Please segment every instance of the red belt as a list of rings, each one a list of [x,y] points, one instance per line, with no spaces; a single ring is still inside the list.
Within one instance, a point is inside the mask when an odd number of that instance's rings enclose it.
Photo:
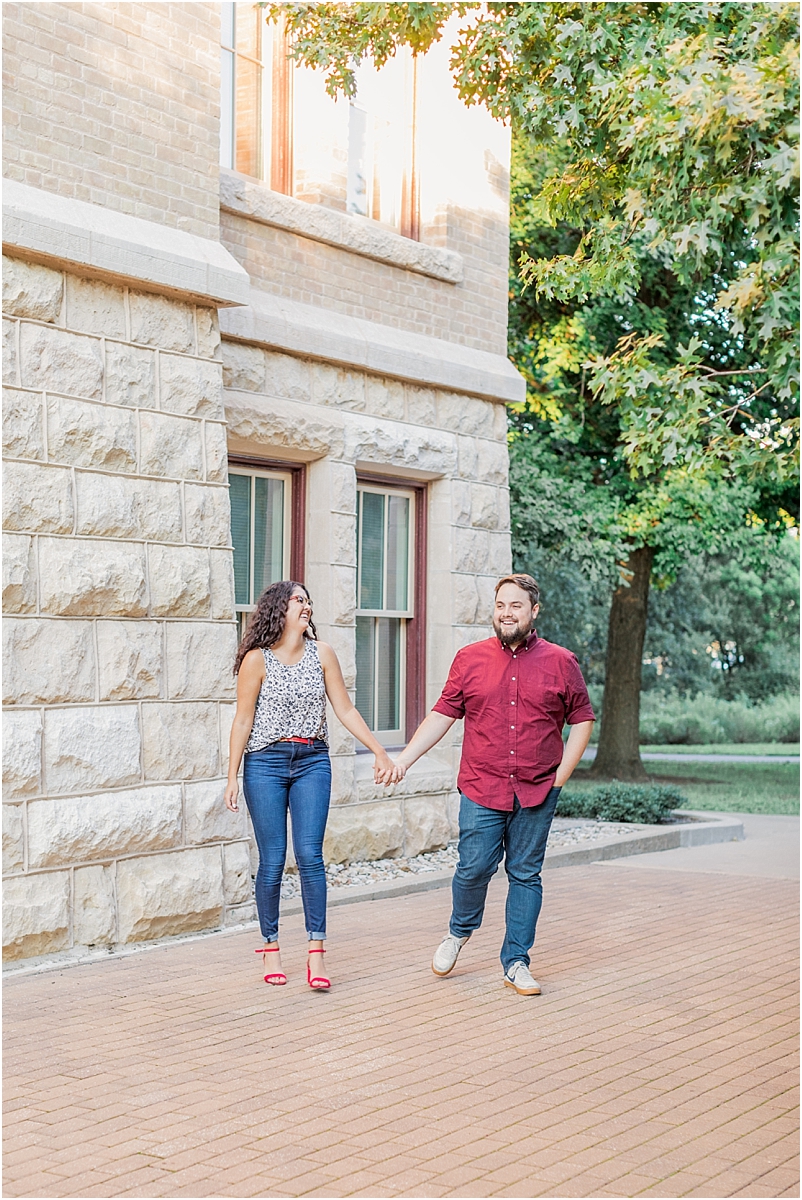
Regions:
[[[299,743],[309,745],[313,745],[317,739],[304,737],[288,737],[286,738],[279,739],[280,742],[286,742]]]

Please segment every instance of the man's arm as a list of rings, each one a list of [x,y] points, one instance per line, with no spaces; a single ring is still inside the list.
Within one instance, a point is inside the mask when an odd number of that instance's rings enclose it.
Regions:
[[[422,722],[406,747],[395,759],[396,766],[401,768],[404,772],[422,756],[442,739],[455,722],[456,718],[446,716],[436,711],[431,711]]]
[[[588,744],[595,721],[584,721],[571,726],[568,739],[565,744],[562,759],[555,777],[555,786],[560,787],[564,786],[575,770]]]

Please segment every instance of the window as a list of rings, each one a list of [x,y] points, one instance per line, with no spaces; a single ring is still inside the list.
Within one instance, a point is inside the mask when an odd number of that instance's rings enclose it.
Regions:
[[[365,216],[396,229],[403,235],[415,239],[419,238],[418,193],[415,146],[416,137],[417,59],[408,52],[400,52],[379,71],[367,63],[357,68],[357,95],[349,105],[347,207],[349,213]]]
[[[229,459],[229,480],[232,542],[234,550],[235,604],[240,638],[262,591],[273,582],[282,579],[305,580],[305,522],[306,468],[300,464],[236,456]]]
[[[358,489],[358,551],[356,641],[356,705],[369,727],[385,745],[404,740],[406,721],[407,626],[414,615],[413,541],[415,493],[364,484]]]
[[[261,9],[250,2],[221,4],[221,109],[220,164],[256,178],[267,180],[273,190],[292,194],[292,123],[291,119],[293,68],[287,57],[287,39],[282,25],[268,26]]]

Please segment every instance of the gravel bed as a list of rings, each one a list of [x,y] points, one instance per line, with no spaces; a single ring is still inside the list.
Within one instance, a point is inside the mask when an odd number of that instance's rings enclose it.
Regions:
[[[446,848],[416,856],[328,865],[326,869],[328,886],[333,889],[370,884],[411,874],[439,872],[456,866],[458,855],[456,843],[451,843]],[[556,818],[553,824],[548,841],[548,849],[572,846],[610,836],[635,832],[646,827],[642,825],[585,820],[576,822],[566,818]],[[282,881],[281,898],[288,899],[300,897],[300,882],[296,871],[285,873]]]

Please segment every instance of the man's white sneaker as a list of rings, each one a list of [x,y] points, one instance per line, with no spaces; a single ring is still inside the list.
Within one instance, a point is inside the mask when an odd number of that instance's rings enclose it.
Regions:
[[[525,962],[519,961],[512,964],[503,977],[505,986],[512,988],[520,995],[541,995],[541,989],[539,984],[532,976]]]
[[[453,969],[461,949],[467,941],[468,937],[459,938],[449,934],[444,939],[435,952],[432,963],[432,971],[439,976],[445,976]]]

